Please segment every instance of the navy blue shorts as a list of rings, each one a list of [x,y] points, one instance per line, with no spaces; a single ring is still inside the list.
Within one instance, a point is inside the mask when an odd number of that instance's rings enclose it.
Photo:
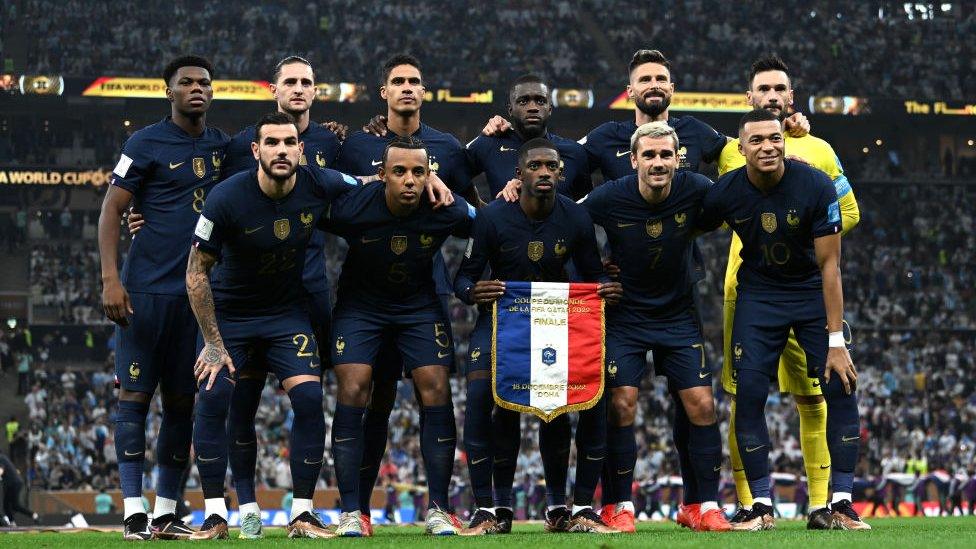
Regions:
[[[330,291],[326,290],[324,291],[311,293],[307,293],[309,314],[312,327],[317,343],[328,342],[331,332],[331,327],[332,307]],[[328,353],[322,357],[323,368],[330,368]]]
[[[334,314],[330,352],[333,365],[357,363],[374,366],[374,376],[398,376],[403,372],[409,373],[414,368],[430,365],[440,365],[450,368],[453,363],[454,348],[449,324],[441,312],[434,316],[437,320],[409,316],[380,313],[373,311],[341,310],[337,309]],[[393,343],[401,361],[394,364],[380,361],[380,351],[389,348]]]
[[[826,329],[826,314],[822,295],[818,293],[807,297],[774,298],[763,296],[754,296],[740,293],[737,298],[733,322],[730,355],[732,359],[733,372],[747,369],[760,371],[769,375],[771,379],[776,377],[780,360],[792,328],[799,344],[806,356],[808,377],[820,377],[824,372],[828,347],[828,335]]]
[[[250,365],[259,363],[267,365],[268,369],[281,381],[299,375],[322,376],[322,368],[318,347],[311,321],[307,313],[299,310],[292,313],[270,316],[258,316],[245,318],[233,317],[218,317],[218,327],[225,346],[238,374]]]
[[[480,371],[491,371],[492,335],[492,319],[490,311],[481,311],[477,321],[470,335],[468,353],[465,363],[465,374]]]
[[[130,292],[129,296],[133,311],[126,328],[116,327],[115,375],[122,389],[153,394],[158,385],[163,393],[174,394],[191,394],[197,391],[193,371],[197,354],[196,349],[198,326],[186,295],[181,296]]]
[[[639,315],[623,312],[608,318],[606,332],[606,378],[608,387],[619,387],[624,386],[639,387],[646,370],[646,356],[648,351],[652,352],[655,374],[668,377],[670,386],[680,390],[702,386],[711,386],[712,376],[706,362],[700,326],[694,314],[690,313],[685,318],[665,323],[652,323]]]

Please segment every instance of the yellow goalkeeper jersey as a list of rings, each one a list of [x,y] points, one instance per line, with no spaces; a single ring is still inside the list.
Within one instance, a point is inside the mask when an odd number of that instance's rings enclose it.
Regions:
[[[858,206],[850,184],[844,173],[841,163],[832,148],[826,141],[808,134],[800,138],[786,137],[786,155],[798,157],[812,166],[824,171],[833,181],[837,193],[842,219],[842,234],[845,234],[859,222],[860,215]],[[740,255],[743,243],[733,231],[726,274],[724,292],[726,301],[736,300],[737,272],[742,262]],[[745,158],[738,150],[739,139],[731,139],[723,149],[718,160],[718,168],[720,176],[745,165]]]

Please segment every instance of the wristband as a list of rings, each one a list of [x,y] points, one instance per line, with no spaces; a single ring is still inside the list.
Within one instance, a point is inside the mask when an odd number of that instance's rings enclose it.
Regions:
[[[828,345],[830,348],[839,347],[846,348],[846,342],[844,336],[843,331],[838,331],[834,332],[830,332],[828,338]]]

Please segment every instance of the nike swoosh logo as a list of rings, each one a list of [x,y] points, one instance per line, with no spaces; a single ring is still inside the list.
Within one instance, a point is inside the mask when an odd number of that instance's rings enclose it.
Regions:
[[[630,154],[630,151],[624,150],[626,151],[620,151],[616,152],[616,157],[622,157]]]
[[[181,165],[185,164],[185,160],[184,162],[174,163],[169,163],[169,168],[172,170],[174,170],[181,166]]]
[[[444,442],[453,441],[457,439],[455,437],[443,438],[438,437],[437,440],[439,442]]]
[[[143,454],[145,452],[140,452],[130,453],[128,450],[124,451],[124,455],[130,457],[138,456]]]
[[[513,148],[508,148],[504,146],[500,146],[500,149],[498,149],[502,152],[515,151],[515,149]]]
[[[818,381],[814,381],[812,384],[813,387],[818,387],[820,386],[820,382]]]
[[[355,437],[352,437],[348,438],[336,438],[335,441],[336,443],[340,443],[350,441],[355,439]]]
[[[361,239],[362,244],[367,244],[379,241],[382,238],[374,238],[370,239],[364,236]]]
[[[310,363],[309,366],[312,369],[318,368],[319,365],[314,363]]]
[[[263,226],[259,226],[259,227],[248,229],[246,227],[245,231],[245,234],[251,234],[263,228]]]
[[[829,464],[825,464],[827,465],[821,464],[820,467],[820,469],[828,469],[832,466]]]
[[[444,358],[449,356],[450,355],[450,351],[438,351],[437,356],[439,358]]]
[[[371,161],[371,165],[374,166],[379,166],[382,164],[382,160],[378,161]]]
[[[632,471],[633,471],[632,467],[631,469],[620,471],[622,470],[618,470],[615,472],[619,475],[627,474],[628,473]]]
[[[488,458],[486,457],[485,457],[475,460],[473,460],[469,463],[472,465],[476,465],[487,460]]]
[[[238,440],[235,440],[235,444],[239,446],[248,446],[254,444],[256,444],[256,440],[251,441],[247,442],[242,442]]]
[[[596,461],[603,460],[605,456],[593,457],[587,454],[586,457],[586,459],[592,461]]]
[[[323,458],[321,458],[317,461],[310,461],[306,458],[303,460],[305,464],[312,465],[317,465],[323,463]]]
[[[702,379],[706,378],[708,376],[712,374],[710,372],[706,372],[704,373],[699,373],[699,378]]]
[[[518,246],[513,246],[509,247],[501,246],[500,251],[504,253],[514,251],[518,249]]]
[[[756,451],[765,447],[767,445],[761,445],[759,446],[750,448],[748,447],[745,448],[746,452],[749,453]]]
[[[719,472],[721,470],[721,466],[717,466],[713,468],[714,473],[715,472]]]
[[[205,458],[201,456],[198,456],[198,461],[206,463],[207,462],[212,462],[217,460],[221,458],[217,457],[209,458]]]
[[[745,223],[746,222],[752,219],[752,216],[749,217],[741,219],[734,219],[734,223],[737,224]]]
[[[851,437],[843,436],[842,437],[842,442],[848,442],[856,440],[858,440],[861,438],[858,436]]]
[[[622,223],[618,222],[617,225],[618,228],[625,228],[630,227],[636,225],[636,223]]]

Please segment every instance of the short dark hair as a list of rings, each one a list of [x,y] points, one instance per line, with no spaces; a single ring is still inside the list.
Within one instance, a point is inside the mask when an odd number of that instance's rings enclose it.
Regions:
[[[554,143],[548,139],[540,137],[528,140],[520,147],[518,153],[518,162],[521,166],[525,161],[528,155],[529,151],[537,149],[550,149],[554,151],[559,155],[558,149]]]
[[[274,112],[263,115],[255,125],[255,141],[260,142],[262,127],[266,125],[294,125],[297,133],[298,129],[296,121],[290,114],[282,112]]]
[[[770,71],[783,71],[789,79],[789,69],[785,62],[778,56],[774,54],[768,54],[756,59],[751,66],[748,81],[748,87],[751,88],[753,80],[758,73]]]
[[[386,146],[383,153],[382,160],[385,169],[385,167],[390,149],[396,148],[418,150],[423,150],[428,159],[430,156],[426,146],[423,141],[411,136],[398,136],[389,142]]]
[[[515,79],[510,85],[508,91],[509,100],[511,100],[513,94],[516,86],[523,84],[539,84],[543,86],[547,86],[546,82],[540,75],[532,73],[524,74]]]
[[[643,49],[635,52],[628,66],[628,75],[632,73],[635,68],[641,65],[649,63],[654,63],[662,65],[671,73],[671,66],[670,62],[663,53],[656,49],[652,50]]]
[[[308,66],[312,71],[314,80],[314,69],[309,61],[302,57],[295,55],[291,55],[279,61],[276,65],[272,74],[272,83],[276,83],[281,73],[282,67],[286,65],[299,63]]]
[[[203,57],[192,55],[187,55],[176,58],[169,62],[164,69],[163,76],[166,86],[170,86],[170,81],[180,68],[185,67],[198,67],[206,69],[212,80],[214,73],[211,61]]]
[[[739,121],[738,131],[741,131],[747,123],[765,121],[775,121],[779,122],[779,117],[772,112],[766,109],[754,109],[744,114]]]
[[[415,67],[418,71],[422,72],[422,68],[418,59],[412,55],[404,53],[400,53],[392,56],[385,61],[381,67],[380,72],[380,85],[385,86],[391,72],[393,68],[403,65],[409,65]]]

